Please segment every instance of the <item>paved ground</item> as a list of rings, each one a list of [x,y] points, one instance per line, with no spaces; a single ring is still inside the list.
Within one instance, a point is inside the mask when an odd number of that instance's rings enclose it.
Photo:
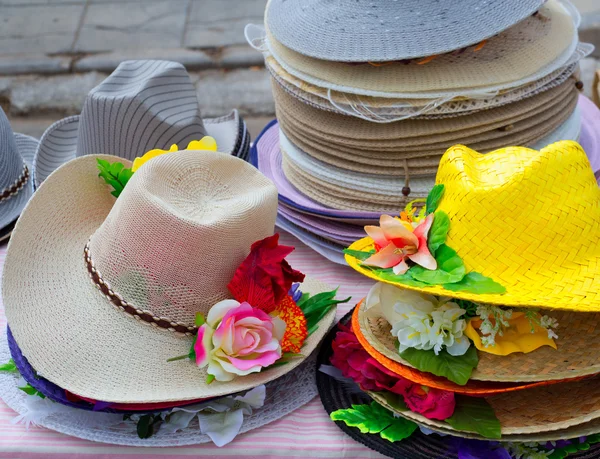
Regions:
[[[135,58],[164,58],[183,62],[193,76],[204,116],[217,116],[236,106],[249,121],[254,135],[274,111],[267,73],[262,66],[262,56],[245,43],[243,30],[246,23],[261,23],[266,0],[0,0],[0,104],[9,115],[16,129],[38,136],[51,121],[67,115],[78,113],[86,94],[123,60]],[[585,40],[595,42],[600,58],[600,0],[573,0],[582,13],[581,37]],[[598,62],[589,59],[585,64],[584,82],[589,80]]]

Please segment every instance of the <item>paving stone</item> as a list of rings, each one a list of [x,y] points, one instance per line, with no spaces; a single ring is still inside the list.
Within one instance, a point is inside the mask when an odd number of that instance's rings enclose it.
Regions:
[[[78,114],[89,91],[100,83],[107,75],[96,72],[91,72],[83,74],[59,75],[46,77],[28,76],[14,77],[10,82],[9,93],[10,111],[11,115],[39,115],[43,113],[59,113],[65,115]]]
[[[87,56],[75,62],[74,67],[74,71],[88,71],[95,70],[109,73],[113,71],[122,61],[134,59],[160,59],[176,61],[182,63],[189,70],[201,70],[215,67],[216,65],[213,59],[208,55],[202,51],[198,50],[172,49],[137,49],[133,50],[121,50],[108,53],[103,53]]]
[[[196,85],[198,98],[203,116],[217,116],[225,114],[233,108],[237,108],[243,116],[270,116],[274,114],[274,104],[272,96],[268,71],[264,69],[257,70],[242,69],[230,71],[217,70],[202,72]]]
[[[0,74],[5,75],[28,74],[47,74],[66,73],[70,70],[71,59],[67,57],[51,57],[44,55],[21,55],[17,56],[0,56]]]
[[[93,52],[131,49],[166,48],[177,48],[181,47],[186,15],[187,1],[178,0],[167,2],[160,0],[147,0],[143,2],[122,2],[111,4],[90,4],[87,9],[83,24],[74,48],[78,52]]]
[[[83,4],[57,4],[42,6],[36,5],[2,6],[0,17],[0,54],[7,55],[13,55],[37,53],[44,53],[49,54],[70,52],[76,31],[84,8]]]
[[[264,64],[263,55],[248,45],[238,45],[234,46],[230,46],[222,50],[220,61],[220,66],[224,68],[237,68],[259,66],[263,66]]]
[[[242,1],[230,0],[192,0],[192,6],[186,29],[186,34],[184,44],[187,47],[199,48],[227,46],[245,44],[245,40],[243,31],[246,24],[251,23],[262,23],[266,0],[246,0]]]

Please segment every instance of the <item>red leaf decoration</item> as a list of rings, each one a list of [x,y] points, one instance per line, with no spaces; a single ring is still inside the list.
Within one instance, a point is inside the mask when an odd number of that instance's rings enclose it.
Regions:
[[[303,282],[305,275],[293,269],[284,258],[293,251],[294,247],[278,245],[279,233],[256,242],[252,245],[250,253],[237,269],[228,287],[235,300],[242,302],[246,301],[251,305],[268,313],[272,312],[289,291],[293,282]]]

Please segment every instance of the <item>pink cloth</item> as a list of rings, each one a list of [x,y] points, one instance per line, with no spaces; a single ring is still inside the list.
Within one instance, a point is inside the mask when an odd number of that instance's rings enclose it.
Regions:
[[[279,420],[237,437],[231,444],[218,448],[212,444],[153,449],[126,447],[92,442],[71,437],[39,427],[32,427],[28,430],[22,425],[12,425],[11,420],[17,415],[0,400],[0,458],[16,458],[77,459],[89,457],[100,458],[114,458],[151,457],[155,459],[163,459],[177,457],[225,457],[273,459],[296,457],[314,457],[367,459],[385,457],[356,442],[346,435],[330,420],[317,397],[301,408]],[[373,281],[355,272],[350,267],[334,264],[318,254],[287,233],[281,232],[280,244],[296,246],[296,250],[287,257],[294,268],[317,278],[333,287],[339,286],[339,298],[353,296],[352,301],[338,309],[338,319],[367,293]],[[0,245],[0,276],[6,252],[6,245]],[[6,323],[3,306],[0,299],[0,326],[4,327]]]

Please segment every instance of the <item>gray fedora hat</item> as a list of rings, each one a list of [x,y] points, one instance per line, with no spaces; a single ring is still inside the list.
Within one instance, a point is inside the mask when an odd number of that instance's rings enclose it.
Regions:
[[[277,40],[285,46],[301,54],[315,58],[331,61],[359,62],[376,61],[393,61],[435,55],[460,49],[478,43],[507,29],[532,14],[543,4],[544,0],[320,0],[270,0],[267,5],[265,21],[269,30]]]
[[[24,135],[14,133],[4,112],[0,107],[0,242],[8,237],[13,223],[19,216],[22,210],[34,192],[33,175],[33,159],[38,143],[37,139]]]
[[[223,117],[202,119],[195,88],[184,66],[176,62],[152,60],[123,61],[112,74],[90,92],[86,98],[81,115],[73,116],[58,121],[49,127],[42,136],[34,159],[35,173],[35,183],[39,185],[58,167],[76,157],[91,154],[110,154],[132,160],[153,149],[168,149],[173,144],[184,150],[188,143],[208,135],[215,138],[219,151],[247,159],[250,143],[249,133],[244,122],[235,109]]]

